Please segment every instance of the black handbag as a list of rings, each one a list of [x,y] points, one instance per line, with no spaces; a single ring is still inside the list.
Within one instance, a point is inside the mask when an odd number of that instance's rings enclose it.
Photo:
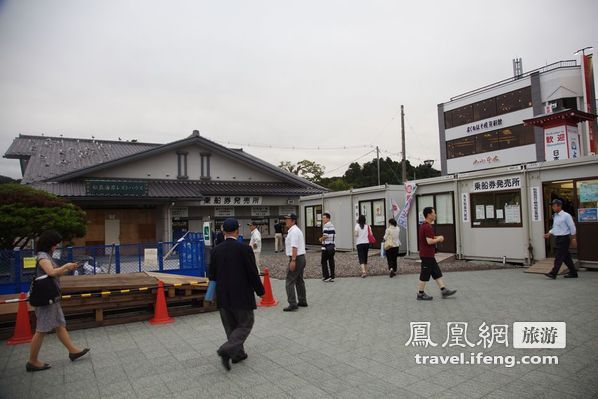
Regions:
[[[325,250],[328,256],[330,256],[330,257],[335,255],[335,244],[327,244],[323,247],[325,247]]]
[[[33,307],[46,306],[58,302],[61,296],[61,291],[55,278],[45,274],[34,279],[31,284],[29,295],[29,302]],[[39,265],[36,265],[36,270],[39,270]]]

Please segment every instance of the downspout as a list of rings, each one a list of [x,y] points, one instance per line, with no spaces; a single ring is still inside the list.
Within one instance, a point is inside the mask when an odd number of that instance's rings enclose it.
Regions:
[[[529,193],[530,184],[529,183],[529,175],[524,165],[523,171],[524,179],[524,184],[525,196],[527,200],[527,204],[526,209],[528,209],[527,213],[528,213],[526,220],[526,225],[528,244],[527,249],[528,253],[528,257],[526,259],[526,265],[530,267],[533,263],[534,256],[533,254],[534,248],[533,248],[531,228],[532,226],[532,213],[529,208],[530,198],[528,197]],[[522,205],[523,208],[523,202]]]
[[[457,213],[458,214],[454,215],[456,224],[457,240],[457,259],[459,260],[463,259],[462,244],[462,233],[461,235],[462,229],[462,205],[463,205],[461,200],[462,194],[460,191],[459,178],[457,174],[455,181],[455,191],[457,199],[458,206],[457,207]]]

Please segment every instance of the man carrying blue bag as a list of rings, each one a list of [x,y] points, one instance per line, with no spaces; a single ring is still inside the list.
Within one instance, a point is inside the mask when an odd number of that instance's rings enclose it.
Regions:
[[[259,276],[254,254],[252,248],[237,240],[239,233],[239,222],[233,218],[228,218],[222,225],[225,237],[224,242],[214,248],[212,252],[208,276],[213,289],[215,282],[215,295],[223,326],[228,340],[217,351],[226,370],[231,370],[231,363],[237,363],[248,358],[244,348],[244,344],[252,329],[254,322],[254,312],[256,305],[254,292],[261,297],[265,293],[263,285]],[[211,300],[210,295],[209,291],[206,296],[206,300]]]

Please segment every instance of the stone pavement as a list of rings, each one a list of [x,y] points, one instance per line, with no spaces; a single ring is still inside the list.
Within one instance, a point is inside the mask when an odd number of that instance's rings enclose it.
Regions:
[[[446,273],[447,285],[459,291],[455,298],[440,300],[437,287],[430,285],[427,291],[436,297],[431,303],[415,301],[417,275],[341,279],[329,284],[316,280],[307,280],[309,308],[293,313],[283,313],[285,283],[273,280],[275,295],[282,302],[277,307],[257,310],[255,328],[246,345],[249,360],[234,366],[231,372],[223,371],[215,351],[225,338],[217,313],[179,317],[174,324],[159,326],[139,323],[71,332],[77,344],[92,347],[91,356],[72,363],[54,335],[47,338],[41,358],[54,366],[51,370],[31,374],[24,371],[29,345],[10,347],[0,342],[0,398],[145,398],[156,397],[191,398],[421,398],[585,398],[598,397],[598,272],[581,272],[578,280],[547,280],[543,276],[525,274],[519,269]],[[467,348],[466,353],[481,351],[498,355],[559,355],[559,365],[517,365],[511,368],[500,365],[416,365],[414,354],[439,355],[458,353],[457,348],[442,348],[446,333],[446,322],[469,322],[469,340],[477,342],[478,327],[484,322],[495,324],[519,321],[567,321],[567,349],[539,350],[506,348],[502,346]],[[431,321],[431,339],[439,345],[432,348],[416,348],[404,346],[410,335],[409,321]]]

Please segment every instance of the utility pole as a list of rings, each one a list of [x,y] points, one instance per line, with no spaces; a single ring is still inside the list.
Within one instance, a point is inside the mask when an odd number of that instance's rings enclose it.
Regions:
[[[380,177],[380,160],[379,147],[377,146],[376,145],[377,163],[377,178],[378,186],[382,185],[381,184]]]
[[[404,107],[405,106],[401,105],[401,128],[402,150],[402,183],[405,183],[407,179],[406,156],[405,133],[404,122]]]

